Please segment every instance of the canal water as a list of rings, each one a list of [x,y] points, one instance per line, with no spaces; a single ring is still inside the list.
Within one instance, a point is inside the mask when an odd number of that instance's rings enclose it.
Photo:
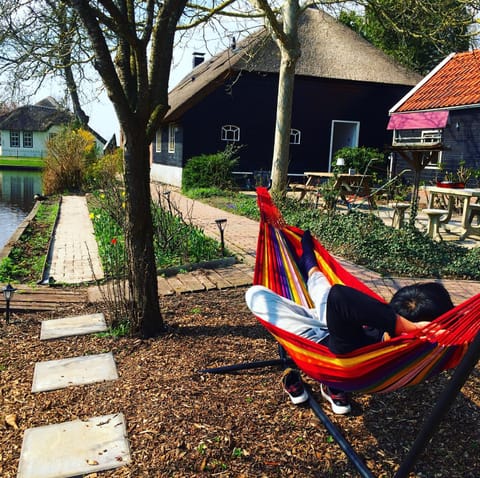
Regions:
[[[42,182],[41,171],[30,171],[14,169],[0,169],[0,251],[17,228],[29,213],[34,205],[34,194],[42,194]]]

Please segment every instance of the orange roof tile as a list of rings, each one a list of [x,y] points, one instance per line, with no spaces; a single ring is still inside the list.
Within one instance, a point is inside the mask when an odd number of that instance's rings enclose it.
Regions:
[[[459,53],[454,55],[420,87],[397,108],[395,112],[414,111],[461,106],[474,105],[480,104],[480,50],[474,50],[469,52]]]

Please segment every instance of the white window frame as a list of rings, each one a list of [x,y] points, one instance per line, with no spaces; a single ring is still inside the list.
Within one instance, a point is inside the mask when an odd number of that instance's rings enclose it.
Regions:
[[[421,130],[421,143],[436,143],[441,142],[442,136],[442,131],[438,129],[433,130]],[[426,169],[440,169],[441,167],[442,151],[432,152],[433,159],[430,161],[426,167]]]
[[[33,132],[31,131],[24,131],[23,134],[23,148],[33,148]]]
[[[240,127],[239,127],[235,125],[227,124],[229,125],[223,125],[221,128],[221,140],[224,141],[235,142],[239,142],[240,140]]]
[[[171,124],[169,125],[168,134],[168,152],[170,153],[174,153],[175,151],[175,140],[176,126],[175,124]]]
[[[13,148],[20,148],[20,132],[18,131],[11,130],[10,133],[10,147]]]
[[[300,144],[301,144],[301,131],[297,129],[293,129],[293,127],[290,131],[290,144],[295,144],[293,145]]]
[[[155,146],[155,150],[157,153],[161,153],[162,151],[162,130],[160,129],[158,129],[156,133]]]

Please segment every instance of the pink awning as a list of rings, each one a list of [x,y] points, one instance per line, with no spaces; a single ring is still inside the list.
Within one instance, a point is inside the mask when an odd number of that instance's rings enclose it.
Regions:
[[[387,126],[387,130],[423,129],[429,129],[444,128],[448,122],[449,111],[432,111],[430,112],[398,113],[392,115]]]

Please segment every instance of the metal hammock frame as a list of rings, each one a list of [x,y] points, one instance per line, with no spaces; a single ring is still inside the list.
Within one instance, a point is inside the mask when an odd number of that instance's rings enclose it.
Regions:
[[[366,372],[364,383],[355,379],[350,389],[369,392],[383,392],[418,383],[446,369],[457,367],[422,426],[411,448],[398,469],[395,478],[406,477],[418,459],[480,359],[480,293],[435,321],[445,327],[445,332],[441,338],[425,329],[419,334],[391,340],[391,344],[369,346],[344,356],[334,356],[325,348],[318,350],[319,345],[293,335],[259,319],[279,342],[279,359],[244,363],[200,370],[201,373],[226,373],[270,366],[278,366],[285,368],[293,362],[305,373],[316,380],[341,388],[350,388],[340,386],[334,374],[343,371],[341,363],[352,364],[355,372],[356,358],[370,354],[367,364],[378,351],[385,354],[381,359],[393,357],[392,344],[400,349],[405,348],[407,352],[402,355],[412,356],[411,348],[420,347],[422,359],[399,362],[393,368],[397,373],[405,364],[414,372],[401,372],[402,381],[397,385],[395,375],[387,380],[387,385],[371,385],[370,370]],[[260,232],[257,250],[254,284],[265,285],[281,295],[307,306],[311,303],[296,265],[295,260],[298,256],[302,231],[286,224],[277,208],[273,203],[266,188],[257,188],[258,202],[261,214]],[[383,300],[343,268],[316,240],[315,247],[320,268],[332,283],[343,283]],[[337,427],[324,412],[310,392],[308,404],[350,460],[362,477],[373,477],[370,471]],[[326,361],[318,372],[309,365],[313,358],[325,357]],[[302,349],[312,347],[314,356]],[[332,365],[335,370],[332,378],[328,372]],[[432,365],[428,363],[430,353],[434,356]],[[347,370],[346,381],[353,374]],[[378,377],[377,369],[373,369],[373,376]],[[458,325],[462,320],[471,324]],[[381,351],[382,347],[389,347],[385,353]],[[282,251],[277,250],[280,243]]]

